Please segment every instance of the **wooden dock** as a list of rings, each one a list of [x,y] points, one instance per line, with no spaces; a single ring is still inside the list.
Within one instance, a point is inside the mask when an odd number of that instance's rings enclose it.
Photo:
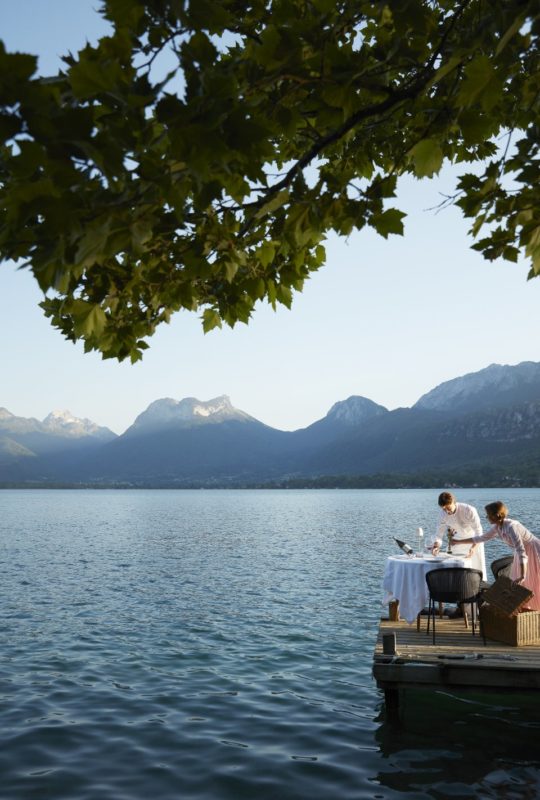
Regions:
[[[514,647],[487,639],[485,647],[479,632],[473,637],[470,628],[466,630],[463,619],[436,619],[436,642],[433,646],[431,634],[426,636],[427,617],[422,615],[419,632],[416,624],[410,625],[403,621],[381,620],[374,655],[373,674],[378,686],[385,691],[387,710],[394,711],[398,707],[400,690],[413,688],[431,689],[508,691],[513,690],[538,692],[540,688],[540,645]],[[393,642],[391,634],[395,635],[395,655],[383,652],[383,636],[387,647]]]

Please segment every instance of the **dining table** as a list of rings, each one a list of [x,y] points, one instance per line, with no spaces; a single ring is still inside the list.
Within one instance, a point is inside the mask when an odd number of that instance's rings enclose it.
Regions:
[[[433,569],[455,567],[471,568],[471,558],[441,553],[436,556],[430,555],[394,555],[387,558],[383,577],[384,603],[390,604],[391,611],[390,616],[392,620],[401,618],[412,624],[416,619],[418,627],[420,613],[429,603],[429,593],[425,575]]]

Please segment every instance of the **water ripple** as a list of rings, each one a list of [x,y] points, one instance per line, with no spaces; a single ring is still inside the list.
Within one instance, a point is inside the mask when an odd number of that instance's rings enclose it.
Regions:
[[[397,518],[415,530],[421,508],[432,513],[433,493],[349,492],[13,492],[3,492],[0,560],[5,601],[0,626],[3,642],[0,658],[0,797],[4,800],[93,800],[97,798],[185,800],[361,800],[365,798],[536,797],[539,791],[538,710],[527,701],[469,697],[466,701],[441,693],[434,716],[432,695],[411,697],[405,709],[406,729],[387,725],[371,675],[371,657],[380,605],[380,582],[389,531]],[[531,497],[522,493],[523,511],[530,509]]]

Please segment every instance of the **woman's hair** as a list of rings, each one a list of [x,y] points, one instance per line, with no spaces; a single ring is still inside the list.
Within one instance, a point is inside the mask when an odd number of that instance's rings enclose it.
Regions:
[[[455,498],[454,495],[448,492],[442,492],[439,496],[438,500],[438,504],[441,508],[449,505],[455,502]]]
[[[495,518],[500,525],[508,515],[508,510],[506,506],[500,501],[495,501],[485,506],[485,510],[488,516]]]

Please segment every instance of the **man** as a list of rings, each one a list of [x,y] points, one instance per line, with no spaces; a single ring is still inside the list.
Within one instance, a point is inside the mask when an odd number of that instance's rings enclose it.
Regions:
[[[465,556],[470,555],[471,559],[470,567],[482,571],[483,580],[487,580],[486,569],[483,543],[471,546],[468,544],[460,545],[458,540],[470,538],[472,536],[482,535],[483,531],[478,513],[474,506],[457,502],[455,496],[449,492],[443,492],[439,495],[438,504],[441,510],[433,543],[433,554],[437,555],[443,543],[448,541],[448,528],[453,532],[452,554],[458,556]],[[458,607],[452,616],[462,616],[462,610]]]

